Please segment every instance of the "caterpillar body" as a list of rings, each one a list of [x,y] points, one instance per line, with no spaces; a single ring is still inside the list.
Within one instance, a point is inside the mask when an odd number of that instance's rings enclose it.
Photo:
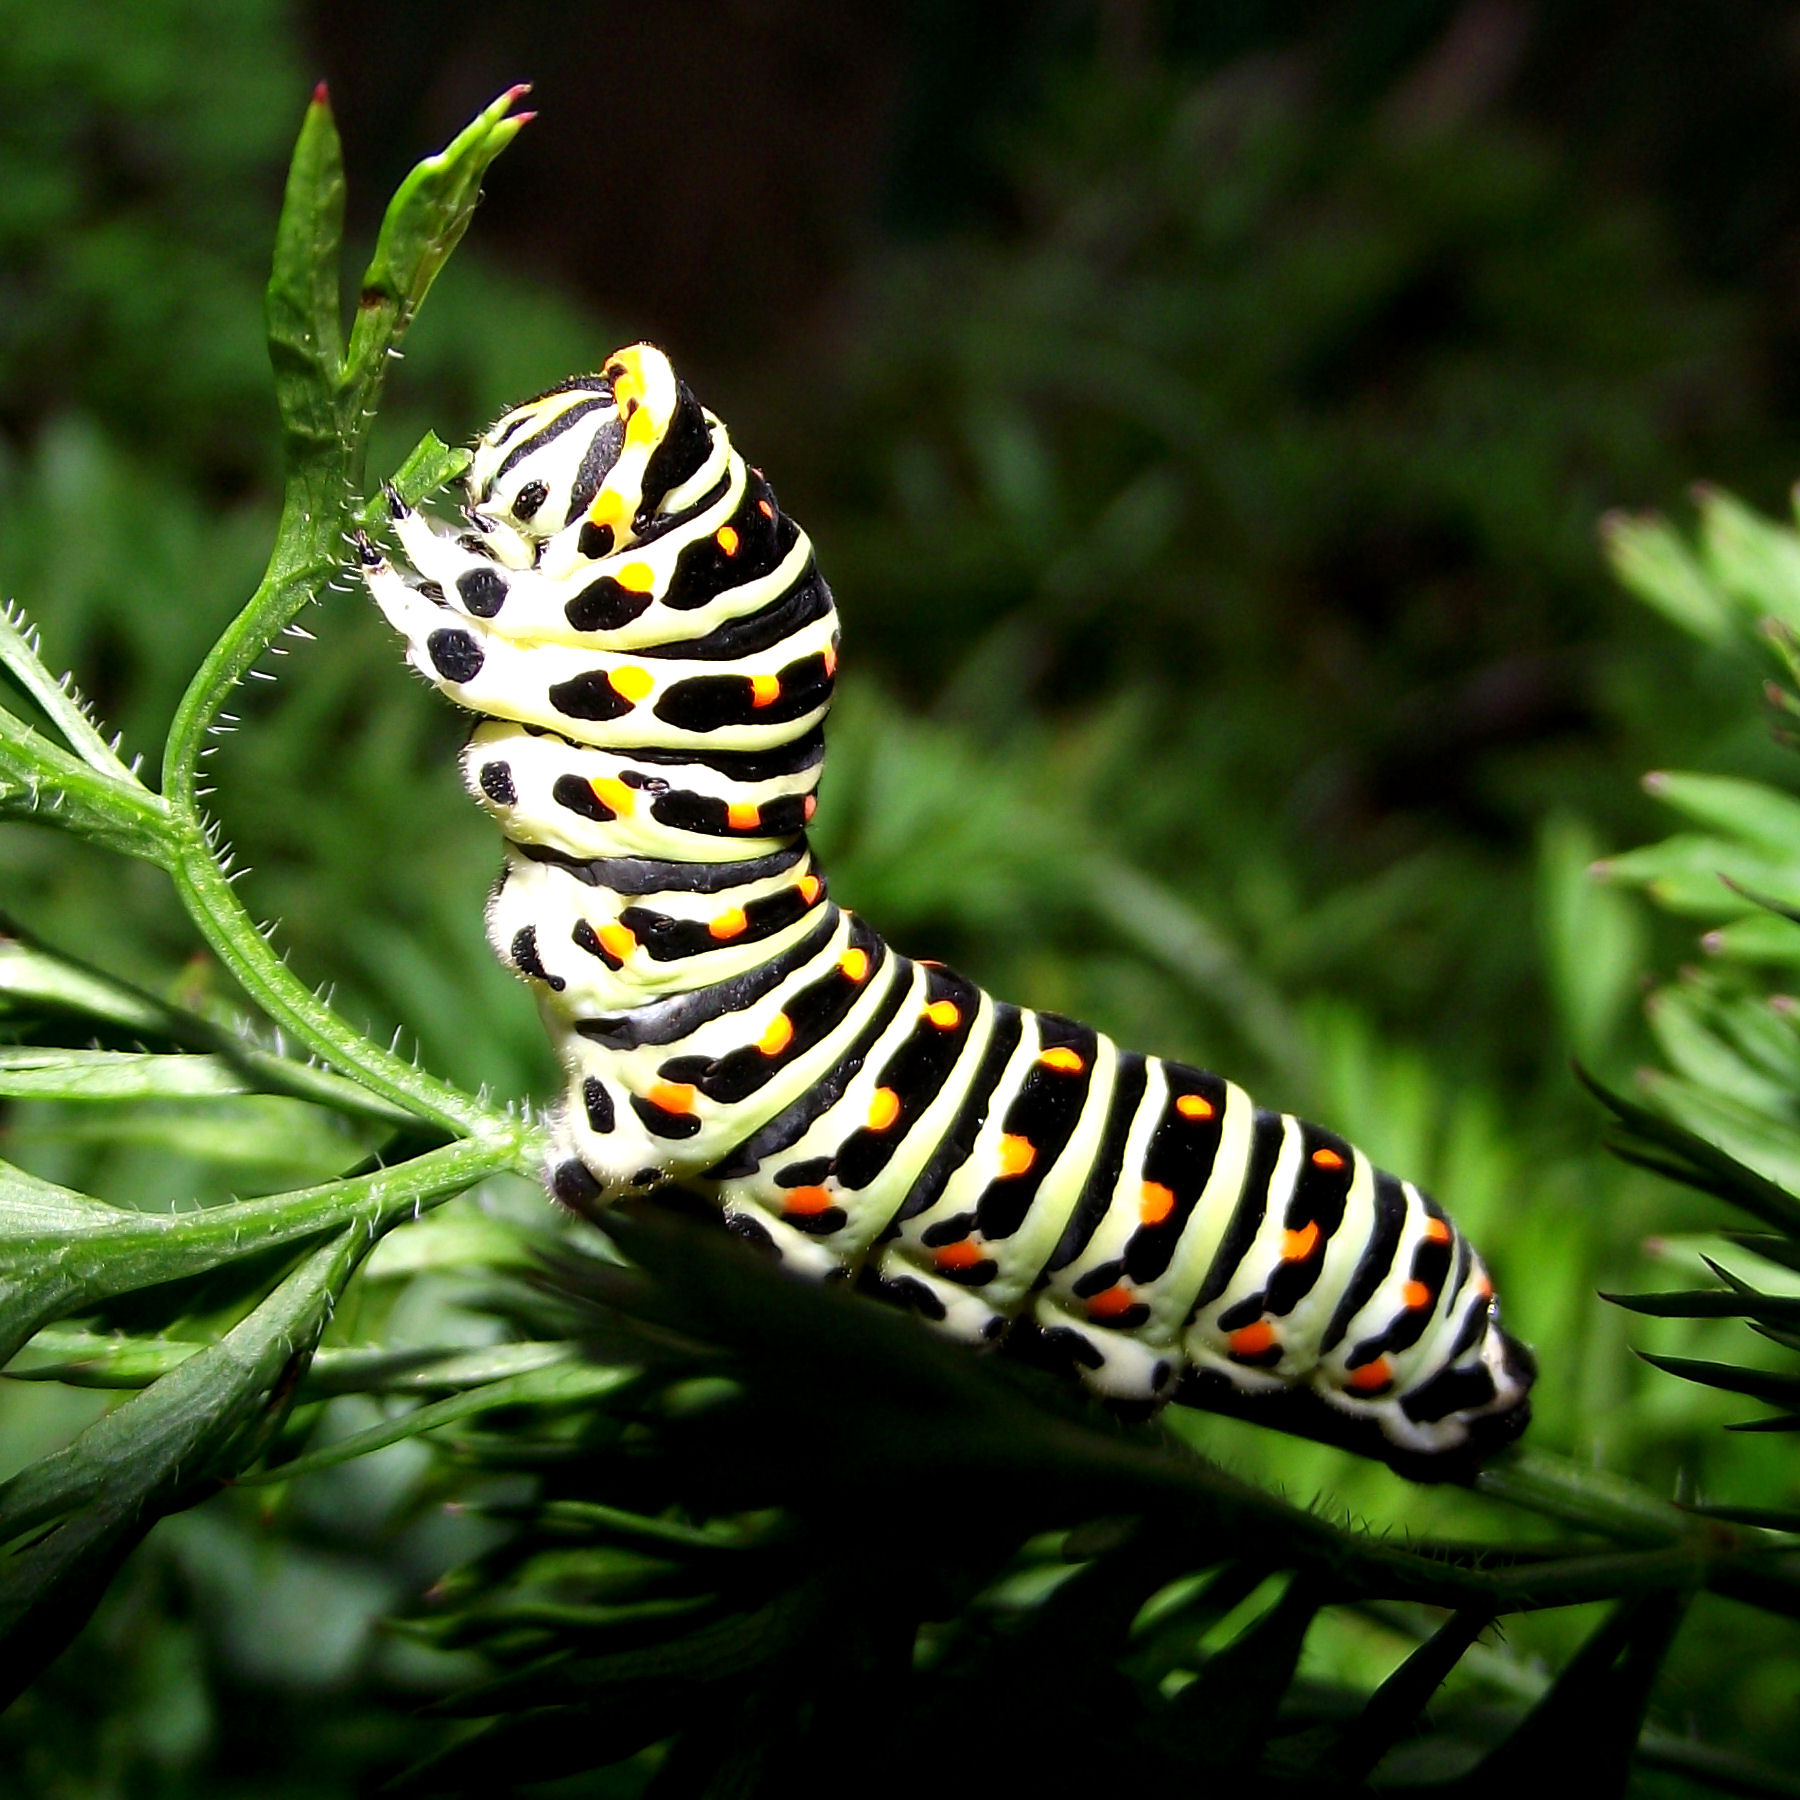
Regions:
[[[389,495],[402,566],[359,538],[363,576],[417,669],[459,705],[483,715],[461,758],[465,782],[507,839],[487,922],[495,952],[532,987],[568,1077],[549,1180],[559,1198],[585,1208],[675,1182],[711,1197],[733,1229],[807,1274],[856,1279],[963,1339],[993,1341],[1027,1322],[1102,1395],[1125,1404],[1222,1397],[1292,1426],[1291,1402],[1399,1466],[1443,1471],[1523,1429],[1534,1366],[1505,1332],[1482,1260],[1433,1200],[1327,1130],[1263,1108],[1220,1076],[1124,1049],[1085,1024],[999,1002],[944,966],[908,960],[832,899],[807,842],[838,655],[838,618],[806,537],[657,350],[641,344],[503,414],[474,450],[463,530],[444,530]]]

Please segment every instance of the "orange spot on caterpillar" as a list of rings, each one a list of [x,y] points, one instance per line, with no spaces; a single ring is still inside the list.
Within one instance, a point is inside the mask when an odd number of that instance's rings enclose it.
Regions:
[[[673,1114],[687,1114],[692,1112],[696,1093],[695,1087],[690,1084],[671,1082],[659,1082],[653,1086],[645,1097],[649,1103],[661,1110]]]
[[[1310,1159],[1315,1166],[1322,1169],[1331,1170],[1341,1169],[1344,1165],[1345,1159],[1340,1153],[1327,1147],[1321,1147],[1313,1152]]]
[[[1038,1060],[1042,1066],[1061,1073],[1080,1073],[1085,1065],[1079,1053],[1067,1047],[1058,1046],[1043,1051]]]
[[[728,556],[735,555],[739,544],[739,535],[731,525],[723,525],[715,534],[715,540],[722,552]]]
[[[1421,1310],[1432,1304],[1434,1296],[1432,1290],[1426,1283],[1416,1280],[1408,1280],[1404,1285],[1401,1292],[1402,1301],[1406,1309],[1410,1311]]]
[[[816,902],[824,886],[817,876],[809,874],[799,879],[795,885],[806,905],[810,907]]]
[[[981,1244],[972,1239],[966,1239],[937,1248],[934,1252],[934,1260],[938,1267],[946,1269],[966,1269],[986,1260],[986,1252]]]
[[[879,1132],[889,1130],[900,1114],[900,1100],[898,1094],[890,1088],[882,1087],[876,1089],[871,1100],[867,1117],[868,1129]]]
[[[1494,1292],[1494,1286],[1491,1278],[1484,1270],[1475,1281],[1476,1292],[1483,1298],[1491,1298]]]
[[[742,908],[732,907],[723,912],[708,923],[709,934],[716,939],[728,940],[742,934],[747,929],[748,919]]]
[[[589,784],[596,797],[617,816],[627,816],[634,810],[635,798],[633,791],[621,780],[615,777],[596,777],[591,779]]]
[[[1385,1354],[1345,1374],[1344,1386],[1350,1391],[1364,1393],[1376,1392],[1389,1386],[1393,1378],[1393,1369],[1390,1360]]]
[[[1035,1162],[1037,1153],[1035,1145],[1027,1138],[1018,1134],[1004,1133],[1000,1137],[998,1179],[1018,1178],[1028,1172]]]
[[[1214,1116],[1215,1106],[1201,1094],[1183,1094],[1176,1099],[1175,1104],[1177,1113],[1184,1118],[1203,1121]]]
[[[954,1029],[960,1022],[960,1010],[954,1002],[949,1000],[940,1000],[927,1005],[922,1012],[924,1019],[940,1030]]]
[[[794,1034],[793,1025],[787,1014],[783,1012],[776,1015],[757,1042],[756,1047],[763,1055],[772,1057],[781,1053],[792,1040]]]
[[[767,498],[757,501],[758,511],[766,518],[772,519],[774,515],[774,508]]]
[[[1140,1222],[1147,1227],[1161,1225],[1170,1215],[1175,1205],[1175,1194],[1171,1188],[1163,1184],[1147,1180],[1142,1183],[1140,1193]]]
[[[839,959],[839,966],[844,975],[852,982],[861,983],[869,973],[869,958],[866,952],[859,948],[851,948],[843,952]]]
[[[633,561],[620,569],[614,578],[621,587],[632,593],[650,593],[654,586],[654,573],[649,564],[641,561]]]
[[[808,821],[813,817],[816,810],[817,801],[815,796],[808,794],[803,801],[803,820]]]
[[[836,647],[828,644],[821,653],[824,672],[829,677],[834,675],[838,660]]]
[[[1424,1231],[1424,1237],[1427,1242],[1441,1244],[1449,1242],[1452,1234],[1448,1222],[1435,1216],[1428,1216]]]
[[[655,684],[654,678],[648,671],[637,665],[625,665],[611,671],[608,676],[609,683],[618,694],[635,704],[651,692]]]
[[[603,948],[618,961],[624,962],[637,947],[637,940],[629,928],[615,922],[600,928],[595,935]]]
[[[795,1188],[784,1194],[782,1204],[785,1213],[801,1216],[815,1216],[831,1208],[835,1203],[834,1197],[826,1187],[814,1185]]]
[[[1137,1303],[1132,1291],[1124,1285],[1117,1285],[1089,1298],[1085,1303],[1089,1317],[1095,1319],[1115,1318],[1124,1313]]]
[[[1320,1239],[1320,1227],[1316,1221],[1309,1221],[1301,1229],[1284,1231],[1281,1252],[1283,1260],[1293,1262],[1304,1261],[1312,1252]]]
[[[760,825],[760,806],[748,803],[729,803],[727,809],[727,822],[730,829],[743,831],[754,830]]]
[[[773,704],[780,696],[781,689],[779,677],[771,674],[749,676],[752,706],[759,709]]]
[[[1231,1333],[1228,1340],[1230,1352],[1235,1355],[1246,1356],[1261,1355],[1277,1342],[1275,1329],[1265,1320],[1258,1320]]]

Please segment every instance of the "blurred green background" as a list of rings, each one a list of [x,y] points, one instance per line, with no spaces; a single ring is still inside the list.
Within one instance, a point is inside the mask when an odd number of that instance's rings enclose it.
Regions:
[[[1665,829],[1637,779],[1660,765],[1783,777],[1744,661],[1695,647],[1611,585],[1595,537],[1607,508],[1673,505],[1702,476],[1778,513],[1800,462],[1800,8],[1735,0],[901,4],[356,0],[133,0],[64,8],[0,1],[0,590],[21,601],[131,748],[153,752],[192,666],[254,583],[274,523],[276,437],[259,302],[286,154],[314,79],[329,78],[365,238],[397,176],[508,82],[530,79],[541,115],[496,169],[482,213],[412,337],[373,458],[384,468],[426,427],[467,440],[505,403],[642,336],[663,344],[813,536],[846,622],[845,684],[819,826],[837,892],[915,954],[945,957],[1013,998],[1084,1015],[1128,1042],[1228,1069],[1268,1102],[1305,1109],[1435,1188],[1490,1251],[1514,1325],[1540,1352],[1539,1440],[1657,1487],[1772,1505],[1794,1490],[1783,1441],[1721,1436],[1733,1404],[1644,1370],[1627,1346],[1702,1353],[1732,1327],[1624,1319],[1594,1289],[1667,1284],[1719,1210],[1604,1159],[1570,1056],[1619,1076],[1651,1053],[1640,980],[1698,954],[1690,936],[1586,878],[1589,862]],[[77,1648],[0,1726],[7,1791],[69,1799],[348,1796],[383,1754],[410,1688],[405,1656],[374,1627],[445,1566],[447,1524],[407,1504],[422,1451],[406,1445],[276,1516],[213,1506],[159,1528]],[[496,846],[448,766],[463,723],[402,671],[370,606],[335,595],[218,759],[218,806],[297,967],[446,1074],[511,1096],[552,1086],[533,1007],[486,954],[479,917]],[[207,986],[190,931],[155,873],[15,824],[0,839],[0,906],[59,946],[155,985]],[[1800,1748],[1800,1647],[1777,1626],[1703,1602],[1666,1675],[1664,1712],[1790,1767]],[[1400,1527],[1455,1517],[1455,1506],[1334,1454],[1213,1421],[1195,1435],[1236,1467]],[[265,1169],[221,1168],[161,1133],[81,1168],[88,1189],[161,1205],[201,1187],[277,1186],[343,1157],[272,1128]],[[78,1394],[0,1392],[0,1464],[9,1472],[93,1412]],[[82,1151],[15,1106],[6,1154],[51,1175]],[[1524,1622],[1555,1650],[1572,1621]]]

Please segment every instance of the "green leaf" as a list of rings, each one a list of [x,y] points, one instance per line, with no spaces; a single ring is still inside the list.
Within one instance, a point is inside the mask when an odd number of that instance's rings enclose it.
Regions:
[[[1660,990],[1646,1005],[1646,1016],[1664,1054],[1678,1073],[1707,1091],[1755,1112],[1781,1121],[1793,1111],[1795,1090],[1787,1083],[1757,1071],[1709,1027],[1707,999],[1688,985]]]
[[[1332,1746],[1324,1771],[1338,1782],[1354,1785],[1364,1780],[1392,1747],[1414,1728],[1431,1699],[1492,1620],[1493,1614],[1479,1608],[1456,1611],[1375,1690],[1361,1713]]]
[[[167,867],[175,851],[165,803],[128,775],[102,773],[0,709],[0,815],[53,826],[110,850]]]
[[[0,661],[16,678],[83,762],[104,777],[138,785],[133,770],[126,766],[93,722],[70,677],[56,678],[38,656],[36,634],[15,609],[0,609]]]
[[[338,448],[344,428],[334,399],[343,366],[339,260],[345,193],[341,146],[323,83],[307,109],[291,161],[265,298],[266,328],[278,404],[290,455],[308,456]]]
[[[1664,1356],[1641,1351],[1637,1355],[1653,1366],[1696,1384],[1750,1396],[1771,1405],[1792,1409],[1800,1406],[1800,1376],[1790,1376],[1699,1359]]]
[[[427,1153],[397,1167],[301,1190],[179,1214],[142,1214],[114,1207],[0,1165],[0,1364],[10,1359],[38,1329],[109,1298],[188,1276],[352,1224],[374,1236],[421,1208],[447,1199],[510,1160],[490,1147],[464,1142]]]
[[[1753,846],[1790,864],[1800,864],[1800,800],[1762,783],[1722,776],[1659,771],[1644,776],[1644,790],[1701,825],[1740,837]]]
[[[245,1094],[258,1091],[245,1075],[219,1056],[199,1054],[159,1054],[0,1046],[0,1096],[48,1098],[75,1101],[100,1101],[208,1097]]]
[[[1772,616],[1791,628],[1800,627],[1800,537],[1791,528],[1773,523],[1725,491],[1705,486],[1699,492],[1701,513],[1699,538],[1702,557],[1715,585],[1752,617]]]
[[[1730,602],[1692,554],[1680,534],[1659,514],[1636,517],[1616,511],[1601,520],[1601,541],[1612,571],[1622,584],[1680,628],[1710,644],[1724,644],[1736,636],[1737,620]]]
[[[1787,968],[1800,967],[1800,929],[1785,917],[1768,910],[1761,910],[1709,930],[1701,941],[1708,955],[1736,963],[1771,964]]]
[[[1647,1316],[1685,1318],[1719,1318],[1744,1317],[1770,1321],[1800,1321],[1800,1297],[1773,1296],[1735,1291],[1699,1290],[1661,1293],[1633,1294],[1600,1293],[1601,1298],[1626,1310]]]
[[[566,1351],[557,1364],[506,1378],[414,1409],[272,1469],[242,1478],[246,1483],[284,1481],[357,1458],[372,1451],[497,1408],[518,1405],[561,1407],[583,1403],[615,1392],[638,1378],[635,1368],[611,1368],[567,1360],[571,1352]]]
[[[389,358],[441,268],[468,227],[487,168],[532,115],[511,113],[512,106],[528,90],[523,84],[505,91],[439,154],[415,165],[387,207],[372,259],[364,273],[342,386],[344,416],[353,421],[373,411]],[[361,436],[352,443],[346,474],[353,489],[362,486]]]
[[[127,1030],[157,1036],[166,1035],[172,1016],[169,1008],[136,989],[17,936],[0,936],[0,1011],[45,1011],[98,1021]]]
[[[1800,903],[1800,859],[1779,861],[1736,841],[1695,834],[1679,834],[1656,844],[1609,857],[1595,866],[1596,876],[1609,881],[1626,881],[1642,886],[1658,904],[1675,913],[1709,919],[1737,917],[1756,905],[1742,890],[1771,894],[1782,903]]]
[[[1644,1596],[1623,1602],[1593,1635],[1515,1732],[1458,1783],[1456,1791],[1475,1800],[1519,1793],[1531,1785],[1550,1782],[1570,1793],[1623,1795],[1653,1681],[1686,1607],[1686,1596],[1678,1592]]]
[[[228,1335],[102,1418],[62,1451],[33,1464],[0,1487],[0,1537],[10,1539],[59,1519],[63,1521],[17,1548],[0,1563],[0,1705],[9,1701],[69,1640],[97,1599],[117,1560],[159,1514],[197,1497],[209,1480],[231,1468],[234,1448],[262,1410],[284,1369],[315,1342],[368,1240],[359,1228],[323,1245]]]
[[[464,448],[450,448],[432,432],[427,432],[384,486],[399,496],[407,505],[415,507],[423,500],[462,476],[473,461],[473,453]],[[355,520],[364,530],[374,532],[388,523],[386,492],[370,498],[355,514]]]
[[[1591,1060],[1600,1057],[1629,1009],[1644,952],[1644,934],[1638,905],[1595,879],[1591,871],[1598,853],[1598,844],[1586,822],[1560,813],[1547,821],[1539,841],[1539,928],[1552,988],[1567,1041],[1578,1055]]]

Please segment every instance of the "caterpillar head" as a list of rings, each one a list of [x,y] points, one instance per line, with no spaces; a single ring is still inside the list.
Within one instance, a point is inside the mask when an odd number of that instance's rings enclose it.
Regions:
[[[529,549],[528,559],[553,573],[610,555],[632,544],[713,459],[713,420],[698,404],[659,349],[640,343],[613,353],[599,373],[575,377],[505,412],[478,442],[466,480],[471,513],[482,529],[503,540],[510,535]]]

